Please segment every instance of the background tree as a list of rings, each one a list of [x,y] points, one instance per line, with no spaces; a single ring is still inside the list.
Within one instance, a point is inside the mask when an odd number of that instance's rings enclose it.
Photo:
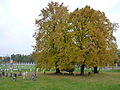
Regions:
[[[119,67],[120,65],[120,49],[117,50],[118,59],[115,60],[115,62]]]
[[[2,57],[0,55],[0,64],[2,64]]]
[[[117,52],[117,54],[120,60],[120,49],[118,49]]]
[[[23,55],[19,54],[13,55],[15,54],[11,55],[11,59],[16,62],[19,63],[24,63],[28,62],[29,63],[33,63],[34,61],[32,54],[28,55]]]

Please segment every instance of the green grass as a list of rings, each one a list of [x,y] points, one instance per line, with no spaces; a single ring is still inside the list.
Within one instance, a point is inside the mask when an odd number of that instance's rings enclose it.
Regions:
[[[120,69],[109,69],[111,70],[107,70],[107,72],[120,72]]]
[[[53,74],[43,75],[42,73],[36,74],[38,75],[35,81],[32,81],[30,78],[30,77],[24,80],[23,81],[22,77],[18,77],[17,80],[18,81],[13,81],[12,78],[8,77],[7,78],[5,77],[0,78],[0,90],[120,90],[120,73],[118,72],[100,72],[102,73],[89,75],[81,76],[64,75],[57,75]]]

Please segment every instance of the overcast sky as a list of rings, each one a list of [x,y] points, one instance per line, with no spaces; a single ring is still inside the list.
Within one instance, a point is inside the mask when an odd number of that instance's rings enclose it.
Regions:
[[[35,20],[39,14],[41,9],[47,6],[48,3],[52,1],[63,2],[65,6],[69,6],[69,10],[72,11],[79,7],[80,8],[87,6],[85,5],[89,5],[93,8],[100,11],[105,12],[106,16],[112,21],[110,22],[115,22],[120,23],[120,0],[0,0],[0,56],[4,56],[14,54],[28,54],[32,53],[33,49],[33,48],[31,47],[35,45],[35,41],[33,37],[32,36],[34,33],[36,28],[35,25]],[[119,50],[120,48],[120,30],[119,28],[115,34],[114,32],[114,34],[117,39],[117,43]]]

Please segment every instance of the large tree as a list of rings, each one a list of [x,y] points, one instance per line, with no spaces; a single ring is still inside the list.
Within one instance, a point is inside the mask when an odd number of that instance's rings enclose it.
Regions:
[[[84,73],[84,67],[95,67],[95,70],[97,70],[97,67],[103,67],[107,65],[107,64],[112,65],[115,59],[117,58],[116,53],[116,47],[117,49],[115,37],[113,35],[114,30],[115,32],[116,26],[116,25],[110,22],[110,20],[106,17],[104,13],[93,9],[88,6],[85,7],[81,9],[77,9],[69,14],[67,7],[63,6],[63,3],[59,5],[57,2],[52,2],[47,5],[49,6],[41,10],[40,16],[39,14],[40,18],[36,20],[37,28],[37,29],[34,36],[36,40],[36,46],[34,47],[35,51],[34,50],[34,55],[37,66],[43,69],[48,69],[55,68],[57,73],[64,69],[65,70],[69,70],[75,68],[75,66],[80,66],[81,68],[81,75],[85,74]]]
[[[89,6],[85,6],[87,7],[81,9],[77,9],[73,12],[70,15],[71,28],[73,35],[74,33],[73,39],[75,43],[78,48],[78,53],[76,53],[77,57],[76,61],[79,66],[80,64],[81,68],[81,74],[84,74],[84,68],[85,66],[90,67],[95,67],[99,66],[102,67],[107,65],[108,64],[112,65],[115,59],[117,58],[116,53],[115,53],[117,48],[115,36],[114,38],[113,33],[116,29],[116,25],[110,22],[110,20],[106,17],[104,13],[93,9]],[[96,71],[96,68],[95,69]]]
[[[54,68],[56,69],[56,73],[58,73],[63,69],[67,69],[71,67],[72,67],[72,62],[70,54],[71,53],[71,49],[73,49],[74,44],[72,44],[69,33],[68,32],[68,28],[67,28],[69,24],[68,23],[69,15],[69,11],[68,13],[67,7],[63,6],[63,3],[59,5],[57,2],[54,3],[52,2],[48,4],[48,7],[44,8],[46,9],[41,10],[40,19],[38,19],[37,18],[36,23],[38,27],[38,30],[36,32],[34,36],[36,39],[36,43],[34,55],[36,59],[35,59],[37,63],[37,66],[43,68],[47,69]]]

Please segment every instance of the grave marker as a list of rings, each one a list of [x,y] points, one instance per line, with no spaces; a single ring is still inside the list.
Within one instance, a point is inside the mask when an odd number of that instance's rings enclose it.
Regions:
[[[16,81],[17,80],[17,76],[16,72],[13,76],[13,80]]]

